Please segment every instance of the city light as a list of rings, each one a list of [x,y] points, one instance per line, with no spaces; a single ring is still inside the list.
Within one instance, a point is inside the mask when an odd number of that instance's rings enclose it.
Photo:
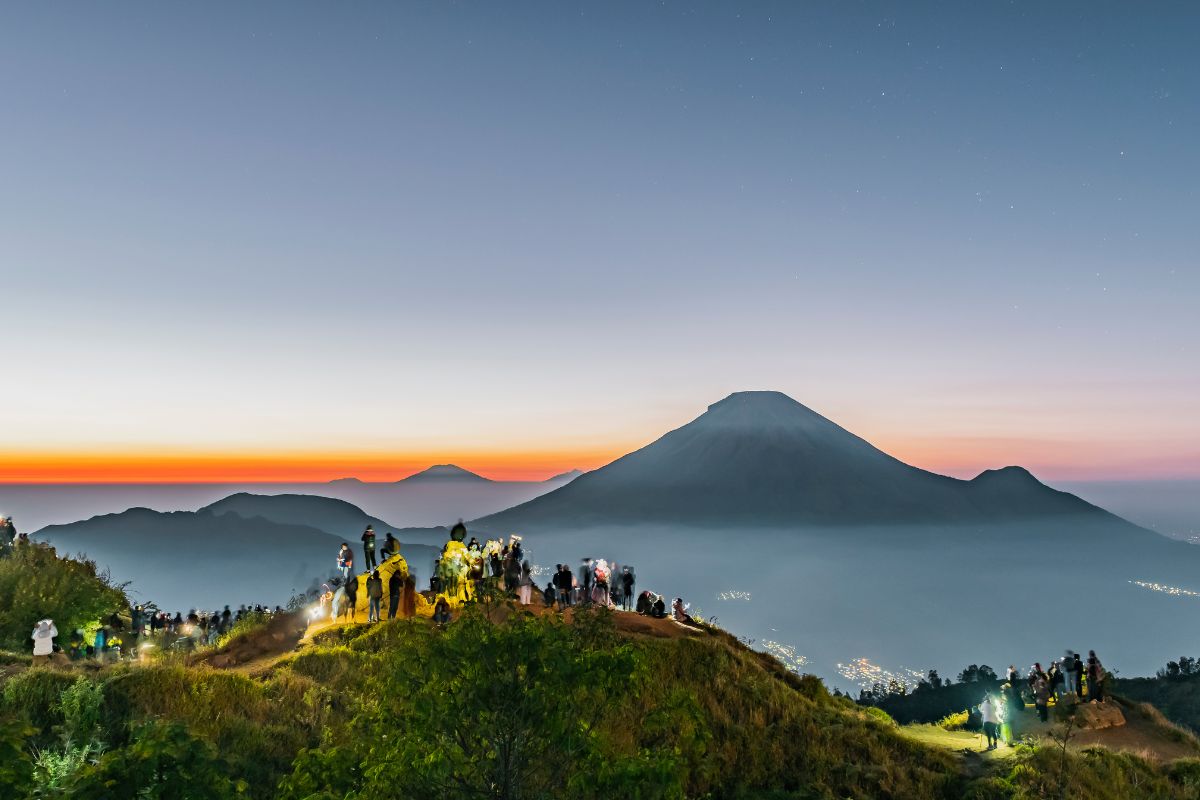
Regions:
[[[1200,597],[1200,592],[1193,591],[1168,585],[1150,582],[1130,580],[1129,583],[1150,590],[1174,596],[1191,597]]]
[[[862,688],[870,688],[876,684],[888,685],[893,682],[900,684],[911,691],[924,676],[923,672],[902,667],[897,671],[893,672],[871,662],[867,658],[863,657],[848,662],[837,664],[837,671],[844,677]]]
[[[734,600],[747,601],[751,600],[751,592],[731,590],[718,593],[717,598],[718,600],[727,601]]]
[[[763,649],[781,662],[787,669],[798,674],[802,673],[802,668],[808,664],[808,658],[797,653],[794,647],[771,640],[764,640],[762,644]]]

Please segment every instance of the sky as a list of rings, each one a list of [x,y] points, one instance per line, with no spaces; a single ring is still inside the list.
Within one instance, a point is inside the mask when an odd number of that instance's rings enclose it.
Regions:
[[[1108,480],[1200,477],[1200,276],[1196,224],[1200,217],[1200,6],[1184,3],[573,3],[25,4],[4,9],[0,41],[0,481],[392,479],[449,460],[495,478],[531,478],[600,465],[684,423],[733,390],[777,388],[908,462],[960,477],[1005,464],[1024,464],[1046,480]]]

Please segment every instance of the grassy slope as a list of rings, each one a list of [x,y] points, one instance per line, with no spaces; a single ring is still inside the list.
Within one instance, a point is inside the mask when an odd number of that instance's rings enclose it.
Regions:
[[[1075,796],[1121,799],[1139,797],[1200,798],[1200,766],[1184,760],[1164,770],[1132,755],[1091,751],[1063,760],[1049,750],[1022,749],[1009,759],[982,764],[966,762],[942,741],[926,741],[849,702],[829,695],[817,679],[794,675],[769,656],[749,651],[719,630],[674,638],[664,631],[618,632],[650,679],[628,693],[608,698],[601,728],[617,751],[632,753],[647,747],[669,748],[683,763],[685,797],[1036,797],[1057,794],[1063,785]],[[319,750],[354,739],[358,716],[379,703],[378,687],[366,688],[377,676],[399,668],[419,676],[433,670],[461,671],[461,665],[428,661],[436,637],[450,636],[419,620],[329,629],[258,675],[179,665],[109,667],[96,677],[103,685],[101,738],[112,748],[126,743],[131,722],[150,717],[182,721],[226,755],[232,776],[247,781],[251,797],[274,797],[301,749]],[[34,745],[51,746],[64,719],[56,699],[77,676],[33,668],[4,679],[0,709],[27,714],[39,730]],[[388,699],[401,711],[395,726],[403,726],[404,699],[399,691]]]

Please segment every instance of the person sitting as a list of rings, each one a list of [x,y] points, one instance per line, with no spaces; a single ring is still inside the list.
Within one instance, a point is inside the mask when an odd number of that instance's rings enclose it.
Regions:
[[[651,613],[653,604],[653,594],[649,591],[644,589],[637,598],[636,609],[637,614],[648,615]]]
[[[543,593],[543,600],[545,608],[550,608],[555,605],[557,598],[557,591],[553,581],[549,581]]]
[[[432,618],[434,623],[440,625],[444,625],[450,622],[451,618],[450,613],[450,608],[448,603],[444,597],[439,597],[435,606]]]
[[[686,625],[694,625],[695,621],[687,612],[687,608],[681,597],[674,598],[672,606],[672,613],[675,621]]]
[[[661,619],[667,617],[665,602],[664,598],[660,595],[655,595],[654,601],[651,607],[651,611],[650,616]]]
[[[384,547],[381,554],[384,561],[400,554],[400,543],[390,531],[386,536]]]
[[[33,665],[48,663],[54,650],[54,639],[59,634],[52,620],[48,619],[40,620],[33,630],[31,637],[33,644]]]

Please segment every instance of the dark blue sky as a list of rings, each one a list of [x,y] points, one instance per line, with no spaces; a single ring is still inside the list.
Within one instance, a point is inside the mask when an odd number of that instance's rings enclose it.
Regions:
[[[18,423],[12,451],[161,447],[513,452],[619,454],[736,389],[777,388],[920,465],[965,473],[1011,461],[1067,477],[1200,474],[1197,229],[1200,218],[1200,7],[1193,4],[1030,3],[862,4],[429,3],[287,4],[15,5],[0,19],[0,289],[9,331],[0,351],[11,383],[0,410]]]

